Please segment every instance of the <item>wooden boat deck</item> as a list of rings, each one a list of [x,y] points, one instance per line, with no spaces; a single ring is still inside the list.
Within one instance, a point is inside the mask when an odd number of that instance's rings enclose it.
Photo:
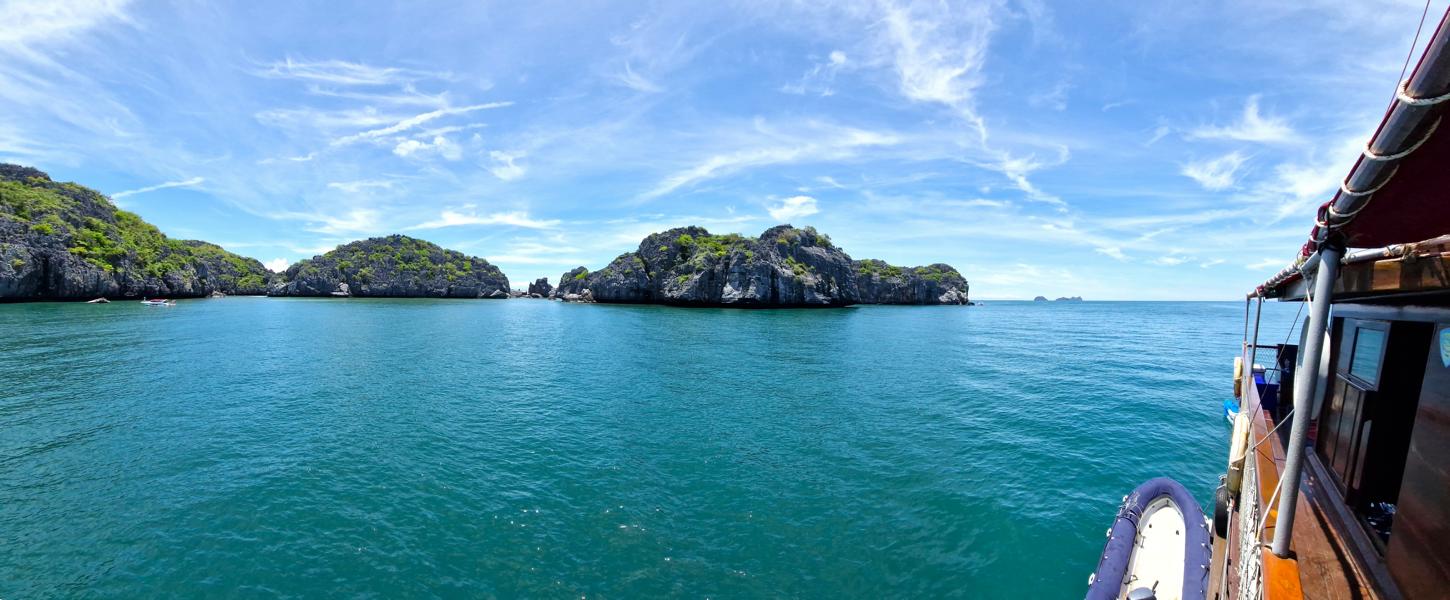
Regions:
[[[1375,588],[1365,566],[1358,563],[1349,550],[1353,542],[1340,534],[1343,515],[1333,513],[1332,490],[1326,489],[1316,457],[1312,452],[1306,457],[1311,463],[1298,499],[1291,558],[1277,558],[1267,546],[1272,539],[1277,511],[1269,503],[1275,492],[1285,460],[1284,447],[1277,434],[1270,434],[1273,420],[1266,410],[1252,418],[1252,440],[1261,442],[1247,460],[1257,472],[1257,489],[1242,489],[1241,494],[1257,493],[1260,506],[1269,506],[1267,518],[1258,539],[1247,542],[1259,544],[1262,563],[1262,598],[1269,600],[1299,600],[1305,598],[1331,600],[1372,599],[1386,597]],[[1210,588],[1220,590],[1218,598],[1236,600],[1239,587],[1237,562],[1242,542],[1237,525],[1240,515],[1237,506],[1231,515],[1228,539],[1215,538]],[[1246,406],[1258,406],[1257,390],[1250,389]]]

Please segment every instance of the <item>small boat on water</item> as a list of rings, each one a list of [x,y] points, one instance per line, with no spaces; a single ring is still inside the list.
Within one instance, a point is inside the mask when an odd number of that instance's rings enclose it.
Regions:
[[[1125,497],[1111,528],[1096,571],[1090,576],[1087,600],[1111,600],[1122,598],[1133,600],[1175,600],[1204,598],[1208,587],[1211,558],[1211,536],[1204,514],[1190,493],[1175,480],[1160,477],[1148,480]]]
[[[160,298],[155,299],[143,299],[140,303],[146,306],[174,306],[176,301]]]

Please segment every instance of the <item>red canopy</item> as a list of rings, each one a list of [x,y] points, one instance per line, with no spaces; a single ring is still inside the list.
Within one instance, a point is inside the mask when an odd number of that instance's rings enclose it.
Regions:
[[[1450,9],[1447,10],[1410,77],[1402,85],[1363,154],[1355,162],[1336,195],[1320,207],[1316,223],[1295,261],[1255,290],[1251,295],[1276,296],[1288,285],[1301,277],[1300,266],[1326,242],[1350,248],[1374,248],[1422,241],[1450,233],[1450,123],[1443,123],[1450,105]]]

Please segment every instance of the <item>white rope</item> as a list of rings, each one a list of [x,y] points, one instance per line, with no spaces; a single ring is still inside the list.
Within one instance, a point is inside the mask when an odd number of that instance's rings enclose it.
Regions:
[[[1340,189],[1342,194],[1351,197],[1362,197],[1371,195],[1377,192],[1392,180],[1398,169],[1398,165],[1395,165],[1390,174],[1383,179],[1379,184],[1369,189],[1356,191],[1348,189],[1347,180],[1341,182]]]
[[[1374,151],[1371,146],[1372,141],[1367,141],[1362,154],[1368,160],[1381,162],[1397,160],[1405,157],[1419,149],[1433,135],[1444,117],[1437,117],[1422,137],[1416,142],[1405,150],[1391,154],[1379,154]]]
[[[1407,87],[1410,82],[1407,78],[1398,88],[1396,96],[1397,100],[1402,103],[1409,106],[1433,106],[1444,102],[1450,99],[1450,92],[1434,97],[1417,98],[1409,95]]]

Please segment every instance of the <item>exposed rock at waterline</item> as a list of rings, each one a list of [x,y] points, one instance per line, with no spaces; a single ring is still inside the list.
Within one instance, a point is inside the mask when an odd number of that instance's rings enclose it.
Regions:
[[[527,294],[533,297],[548,297],[553,291],[553,287],[549,282],[547,276],[536,280],[528,285]]]

